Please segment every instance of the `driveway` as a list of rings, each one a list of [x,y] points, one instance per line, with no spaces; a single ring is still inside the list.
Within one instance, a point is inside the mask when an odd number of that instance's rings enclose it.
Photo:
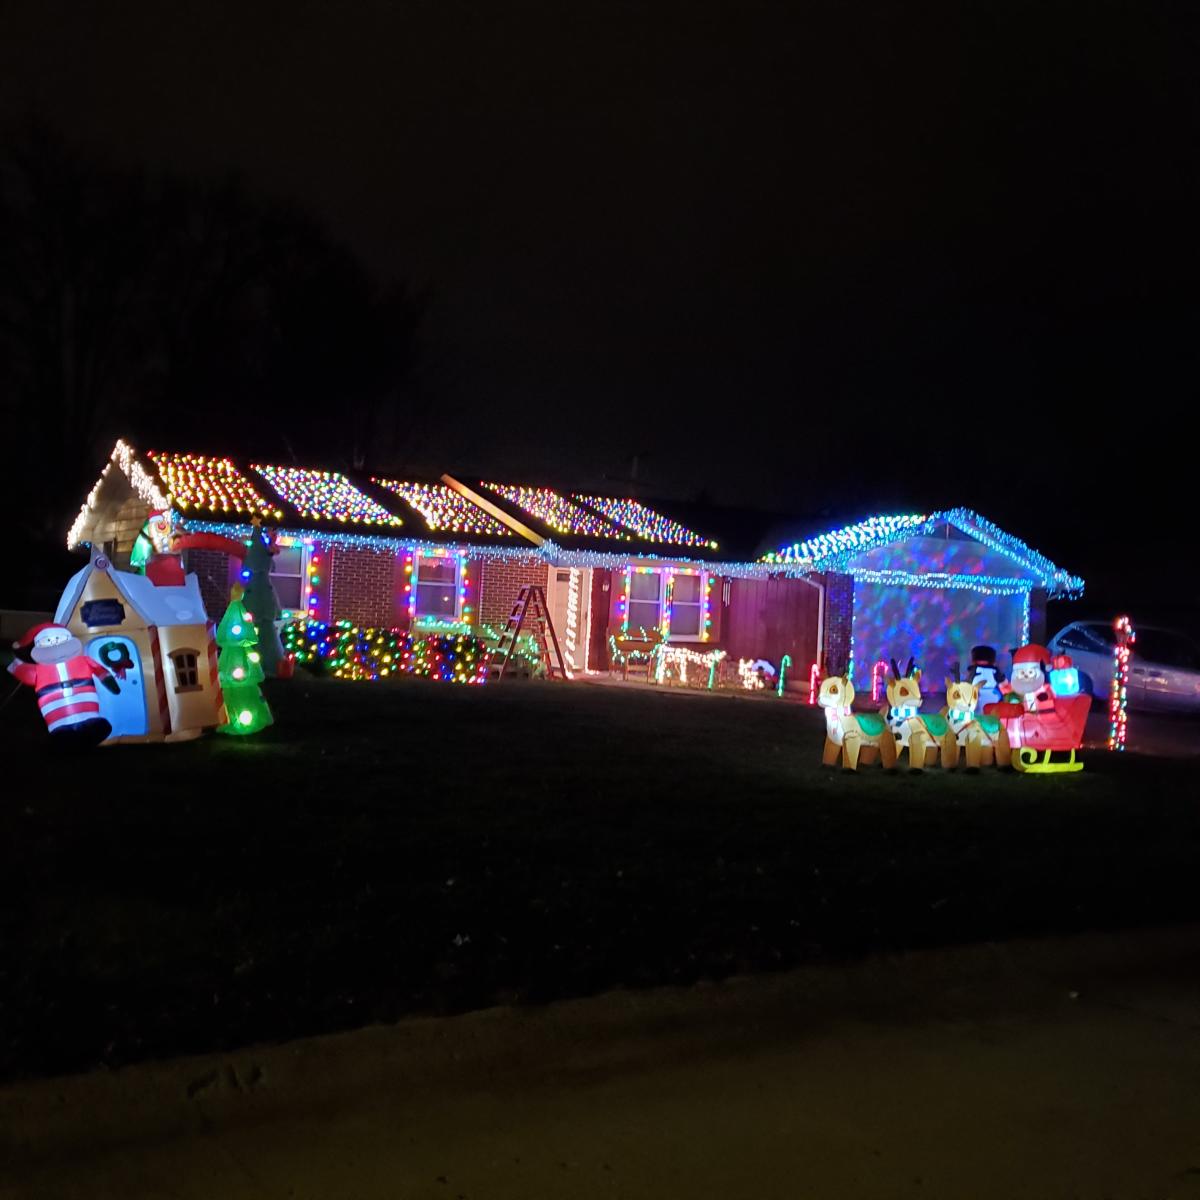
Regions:
[[[0,1196],[5,1200],[348,1198],[357,1200],[529,1200],[538,1198],[895,1200],[899,1197],[952,1200],[1200,1198],[1200,928],[1180,928],[915,954],[693,988],[623,992],[541,1008],[495,1009],[447,1019],[412,1020],[344,1035],[0,1089]]]

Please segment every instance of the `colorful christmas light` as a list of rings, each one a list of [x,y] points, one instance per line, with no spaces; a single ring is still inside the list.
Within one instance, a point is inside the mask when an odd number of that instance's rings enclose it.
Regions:
[[[359,626],[345,620],[329,625],[315,620],[285,627],[285,644],[298,665],[343,679],[376,681],[402,672],[438,681],[478,685],[485,683],[491,651],[482,638],[461,628],[399,630]]]
[[[300,516],[323,521],[399,527],[403,522],[357,488],[342,473],[251,463],[252,469],[265,478],[270,485]]]
[[[701,537],[678,522],[655,511],[635,500],[576,493],[571,496],[643,540],[718,549],[717,542]]]
[[[1125,751],[1127,731],[1127,704],[1129,671],[1136,635],[1129,616],[1118,616],[1113,623],[1116,640],[1114,652],[1114,666],[1110,694],[1109,712],[1110,726],[1108,750]]]
[[[886,682],[889,669],[889,664],[884,660],[880,659],[875,662],[872,668],[872,701],[877,704],[886,696]]]
[[[267,502],[230,459],[187,454],[151,451],[147,455],[153,461],[166,485],[174,504],[181,510],[206,510],[216,513],[242,513],[279,519],[283,516],[282,510]]]
[[[394,480],[386,478],[373,478],[373,482],[399,496],[423,517],[430,530],[498,537],[513,537],[513,531],[453,489],[443,484],[429,484]]]
[[[602,517],[579,506],[548,488],[534,488],[490,482],[485,482],[480,485],[489,489],[559,533],[619,540],[631,540],[631,535],[620,530]]]

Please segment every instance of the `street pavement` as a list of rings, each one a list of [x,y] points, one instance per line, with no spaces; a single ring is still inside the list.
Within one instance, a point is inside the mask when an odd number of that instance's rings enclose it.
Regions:
[[[915,953],[682,989],[627,991],[539,1008],[499,1008],[451,1018],[416,1019],[348,1034],[0,1088],[0,1196],[3,1200],[264,1198],[386,1200],[529,1200],[533,1198],[892,1200],[898,1196],[955,1200],[1200,1200],[1200,927],[1179,928]]]

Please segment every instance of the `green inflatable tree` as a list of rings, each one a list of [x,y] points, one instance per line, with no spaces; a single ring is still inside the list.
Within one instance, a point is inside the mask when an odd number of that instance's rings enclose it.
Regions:
[[[242,602],[243,590],[239,584],[231,588],[231,602],[216,631],[216,641],[219,648],[218,671],[227,713],[227,723],[219,728],[220,733],[238,735],[252,734],[271,724],[274,718],[258,687],[264,677],[260,654],[257,649],[258,635],[252,616]]]

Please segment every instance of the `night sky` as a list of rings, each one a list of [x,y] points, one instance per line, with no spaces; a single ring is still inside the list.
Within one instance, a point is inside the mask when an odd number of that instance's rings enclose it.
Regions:
[[[1168,536],[1196,507],[1194,414],[1198,360],[1198,26],[1191,5],[992,1],[899,6],[854,0],[788,4],[454,3],[93,3],[41,0],[0,6],[0,118],[36,117],[116,163],[211,177],[238,170],[253,188],[312,210],[380,276],[431,289],[408,443],[411,459],[523,480],[591,482],[628,477],[633,454],[652,493],[809,514],[826,506],[845,516],[965,502],[1093,581],[1099,605],[1193,603],[1198,579],[1190,536],[1177,546]]]

